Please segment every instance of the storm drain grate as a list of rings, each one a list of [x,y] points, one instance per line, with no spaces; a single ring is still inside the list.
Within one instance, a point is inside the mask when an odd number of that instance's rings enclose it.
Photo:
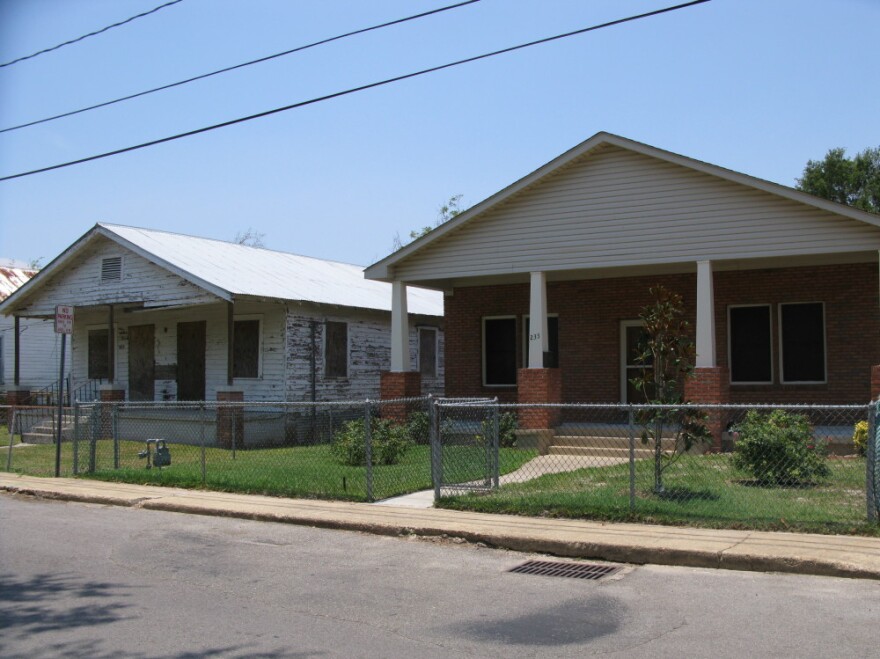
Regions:
[[[621,568],[617,566],[613,566],[585,563],[538,561],[529,561],[513,568],[508,571],[515,573],[565,577],[596,580],[618,572]]]

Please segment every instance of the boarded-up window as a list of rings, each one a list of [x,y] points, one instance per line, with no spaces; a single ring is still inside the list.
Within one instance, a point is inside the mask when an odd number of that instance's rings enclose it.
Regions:
[[[422,377],[429,378],[433,378],[437,376],[437,330],[433,328],[419,328],[419,370]]]
[[[483,341],[484,367],[484,384],[489,386],[496,385],[516,385],[516,318],[511,318],[484,318]]]
[[[729,308],[729,322],[730,378],[732,383],[772,383],[772,352],[770,306],[765,305],[733,307]]]
[[[824,382],[826,378],[825,363],[824,309],[822,303],[780,304],[782,367],[782,381],[788,383]]]
[[[346,377],[348,373],[348,347],[347,324],[343,322],[326,321],[325,326],[325,377]]]
[[[88,379],[105,379],[109,377],[109,333],[107,329],[88,330]]]
[[[109,257],[102,259],[101,267],[101,283],[117,282],[121,280],[122,276],[122,257]]]
[[[233,378],[259,378],[260,348],[260,321],[256,319],[234,321],[233,360]]]

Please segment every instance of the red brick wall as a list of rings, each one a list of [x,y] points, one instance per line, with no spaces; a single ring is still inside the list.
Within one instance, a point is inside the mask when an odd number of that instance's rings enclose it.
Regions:
[[[561,371],[557,368],[525,368],[519,370],[517,375],[518,387],[518,400],[519,404],[540,403],[562,403]],[[557,425],[559,414],[559,408],[532,408],[519,410],[519,429],[549,429]]]
[[[734,304],[772,304],[774,377],[775,385],[731,385],[730,402],[864,403],[870,398],[870,365],[880,364],[880,306],[876,263],[731,272],[718,272],[714,274],[717,358],[719,367],[727,367],[727,306]],[[548,313],[559,315],[559,357],[564,402],[616,402],[620,400],[620,321],[637,319],[642,308],[651,302],[648,288],[659,283],[682,294],[692,332],[695,318],[696,274],[585,280],[548,283]],[[445,300],[447,329],[446,344],[446,394],[452,396],[497,396],[504,402],[517,402],[516,387],[482,387],[482,318],[486,316],[517,315],[517,369],[522,367],[523,325],[521,316],[529,314],[529,286],[524,284],[456,288]],[[828,383],[823,385],[779,385],[778,303],[819,301],[825,302]]]

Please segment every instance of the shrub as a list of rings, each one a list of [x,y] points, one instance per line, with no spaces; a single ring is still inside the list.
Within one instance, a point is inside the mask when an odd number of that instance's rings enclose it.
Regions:
[[[809,419],[804,415],[789,413],[778,409],[766,415],[751,410],[736,428],[739,434],[732,462],[736,467],[750,473],[760,482],[787,485],[809,483],[826,477],[831,473],[825,459],[827,448],[824,443],[813,439]]]
[[[410,438],[415,444],[426,444],[430,443],[430,418],[428,412],[418,411],[412,413],[409,417],[407,423],[407,431]]]
[[[499,415],[498,419],[499,447],[504,448],[513,447],[516,439],[517,417],[515,413],[511,412],[506,412]],[[481,434],[477,436],[478,440],[482,442],[484,438],[488,438],[492,436],[493,430],[493,419],[490,417],[483,420],[481,427]]]
[[[387,420],[372,418],[371,423],[371,447],[372,465],[386,465],[397,464],[405,454],[411,444],[406,427]],[[335,459],[343,464],[351,466],[366,466],[365,424],[363,419],[357,419],[346,423],[335,434],[331,448],[331,452]]]
[[[863,457],[867,455],[868,426],[868,422],[864,420],[855,423],[852,440],[857,454]]]

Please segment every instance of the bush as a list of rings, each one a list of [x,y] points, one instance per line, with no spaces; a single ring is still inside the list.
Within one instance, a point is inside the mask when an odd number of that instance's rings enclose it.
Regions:
[[[387,420],[372,418],[371,423],[371,447],[372,465],[388,465],[397,464],[405,454],[411,444],[406,427]],[[343,464],[351,466],[366,466],[365,422],[362,418],[345,423],[335,434],[331,448],[331,452],[335,459]]]
[[[418,411],[412,413],[409,417],[407,423],[407,431],[410,438],[416,444],[430,444],[430,418],[427,412]]]
[[[498,419],[499,447],[504,448],[513,447],[516,439],[517,417],[515,413],[511,412],[506,412],[499,415]],[[487,437],[491,437],[493,430],[493,421],[491,417],[486,419],[482,422],[480,439]]]
[[[856,451],[859,456],[865,457],[867,453],[868,427],[868,422],[864,420],[855,423],[852,440]]]
[[[732,461],[736,467],[750,473],[760,482],[788,485],[809,483],[829,476],[830,471],[825,459],[828,450],[824,443],[813,439],[809,419],[804,415],[788,413],[779,409],[765,415],[753,410],[748,413],[743,422],[736,427],[739,436]]]

